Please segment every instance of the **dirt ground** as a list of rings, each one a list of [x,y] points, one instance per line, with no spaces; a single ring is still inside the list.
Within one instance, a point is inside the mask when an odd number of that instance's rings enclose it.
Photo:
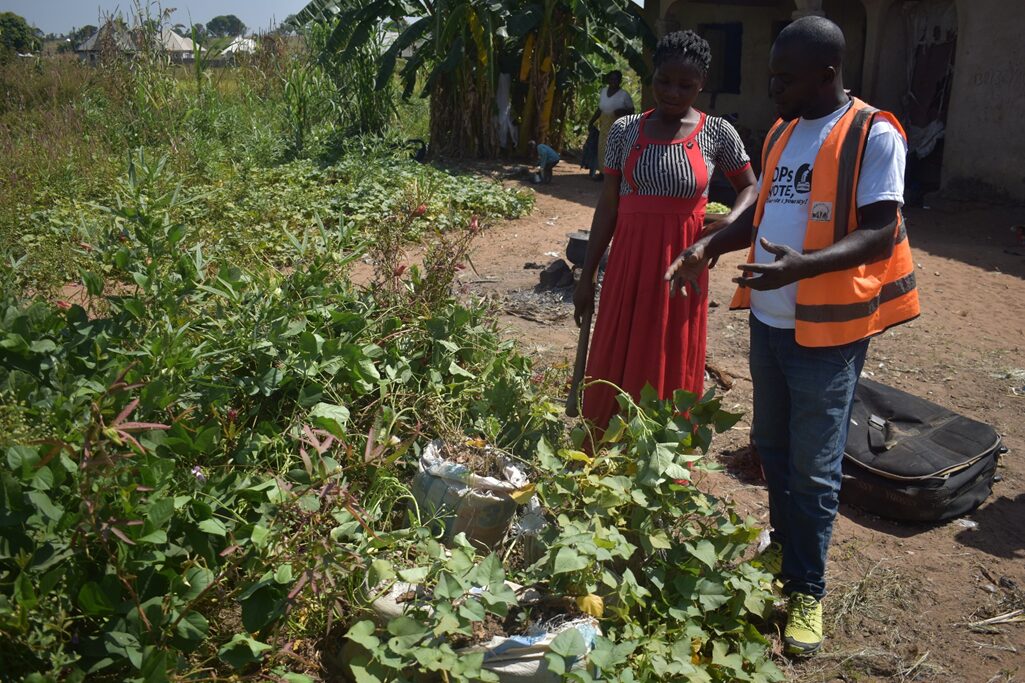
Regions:
[[[828,570],[829,594],[824,604],[828,636],[820,655],[800,663],[778,660],[792,681],[958,681],[987,683],[1025,679],[1025,621],[979,626],[975,622],[1025,609],[1025,399],[1025,250],[1009,227],[1025,221],[1025,209],[944,202],[929,209],[908,209],[907,215],[923,307],[922,317],[873,340],[864,373],[992,425],[1002,434],[1009,452],[1003,459],[993,494],[982,507],[962,520],[936,525],[896,525],[843,504],[835,529]],[[531,296],[540,271],[523,267],[528,263],[545,264],[565,253],[568,232],[589,228],[599,187],[576,167],[562,165],[551,185],[537,187],[537,206],[531,216],[495,226],[482,237],[472,258],[477,272],[464,278],[468,287],[506,302],[502,323],[527,354],[570,374],[577,336],[569,304],[558,296],[541,299]],[[708,361],[736,378],[725,404],[750,415],[751,397],[746,316],[726,309],[733,287],[729,281],[743,255],[724,257],[712,272],[710,319]],[[726,471],[709,475],[701,485],[734,501],[739,509],[768,523],[766,494],[746,451],[748,418],[714,442],[714,454]]]

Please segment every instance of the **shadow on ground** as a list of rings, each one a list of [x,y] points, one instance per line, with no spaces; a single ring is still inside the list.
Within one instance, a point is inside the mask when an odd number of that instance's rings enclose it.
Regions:
[[[984,505],[971,515],[971,520],[977,523],[977,527],[959,532],[955,537],[958,542],[996,557],[1021,560],[1025,559],[1025,492],[1015,498],[1001,496]]]
[[[589,177],[586,169],[581,169],[575,160],[564,160],[555,168],[553,180],[550,184],[534,184],[530,179],[530,169],[536,170],[536,166],[532,167],[524,160],[475,161],[469,160],[452,161],[439,159],[434,165],[451,173],[477,173],[505,183],[509,185],[532,189],[539,195],[545,195],[562,201],[573,202],[592,209],[596,206],[602,183]],[[585,229],[589,226],[585,225],[575,229]]]
[[[847,502],[842,502],[839,509],[839,513],[861,527],[896,538],[906,539],[926,533],[950,523],[946,522],[930,523],[894,521],[882,518]]]
[[[766,483],[763,476],[759,459],[750,446],[741,446],[724,452],[719,455],[719,459],[729,474],[742,483],[764,487]]]
[[[1019,244],[1018,234],[1012,227],[1025,223],[1025,208],[1005,206],[979,205],[946,210],[910,208],[905,211],[913,252],[920,250],[930,254],[959,261],[987,271],[998,271],[1025,279],[1025,244]]]
[[[586,170],[573,166],[555,174],[551,183],[547,184],[534,184],[524,175],[516,176],[514,180],[526,188],[530,188],[540,195],[546,195],[562,201],[571,202],[587,207],[593,210],[597,203],[603,182],[590,179]],[[588,229],[589,225],[572,226],[576,229]]]

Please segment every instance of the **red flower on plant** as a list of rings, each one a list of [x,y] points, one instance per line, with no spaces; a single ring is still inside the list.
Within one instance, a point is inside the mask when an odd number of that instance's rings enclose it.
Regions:
[[[63,310],[68,310],[73,306],[68,301],[62,300],[58,300],[54,303],[57,307]]]
[[[468,228],[471,234],[477,234],[480,230],[479,221],[477,216],[473,216],[470,221]]]
[[[428,208],[426,204],[420,204],[413,212],[413,216],[417,218],[422,217],[426,213]]]
[[[397,278],[401,276],[405,272],[407,268],[407,264],[403,263],[396,266],[393,270],[393,276]]]

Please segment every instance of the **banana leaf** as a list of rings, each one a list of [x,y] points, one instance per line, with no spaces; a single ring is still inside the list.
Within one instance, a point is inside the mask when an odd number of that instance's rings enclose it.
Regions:
[[[524,11],[510,16],[507,23],[507,30],[510,36],[518,38],[523,38],[530,32],[536,29],[541,23],[543,16],[543,7],[535,4],[527,7]]]
[[[441,75],[453,72],[455,69],[464,58],[464,42],[462,36],[458,36],[453,42],[446,57],[432,70],[425,83],[421,96],[426,97],[430,94],[436,81]]]
[[[415,22],[404,31],[400,35],[382,56],[377,76],[377,87],[381,88],[391,78],[394,73],[398,56],[406,49],[413,45],[416,41],[424,37],[432,22],[430,17],[423,17]]]

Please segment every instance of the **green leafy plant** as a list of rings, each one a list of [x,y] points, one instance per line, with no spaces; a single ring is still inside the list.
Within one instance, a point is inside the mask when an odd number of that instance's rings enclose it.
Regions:
[[[307,143],[307,139],[314,126],[324,120],[336,106],[328,91],[326,76],[317,65],[295,60],[283,76],[283,109],[285,117],[285,126],[289,139],[292,153],[297,156],[303,153]]]
[[[759,531],[752,520],[741,520],[726,505],[693,485],[694,474],[709,466],[702,461],[714,432],[730,428],[740,416],[725,412],[711,392],[701,399],[682,390],[663,402],[649,386],[636,403],[626,394],[619,395],[620,411],[594,446],[594,455],[566,448],[555,452],[542,443],[538,463],[546,474],[538,490],[547,509],[560,511],[546,534],[546,551],[526,572],[527,581],[549,580],[550,589],[560,594],[595,598],[604,604],[604,632],[590,660],[599,672],[596,680],[585,672],[570,672],[569,680],[648,681],[775,681],[783,679],[768,657],[765,640],[755,626],[772,611],[771,577],[742,560]]]
[[[294,24],[323,23],[334,29],[322,49],[344,62],[353,59],[367,44],[375,44],[383,27],[393,29],[397,35],[379,61],[377,88],[389,86],[396,72],[403,84],[403,94],[407,99],[418,88],[431,101],[430,146],[442,154],[467,157],[496,155],[499,140],[493,122],[498,73],[507,72],[526,84],[526,97],[515,99],[513,119],[520,121],[521,154],[530,138],[559,146],[577,85],[598,79],[602,66],[621,54],[642,75],[649,71],[642,54],[642,44],[654,45],[654,35],[633,3],[615,0],[520,2],[489,2],[469,0],[438,4],[425,2],[313,0],[295,16]]]
[[[168,164],[139,153],[113,204],[98,213],[84,257],[82,301],[75,304],[23,299],[17,281],[0,281],[0,419],[7,428],[1,436],[0,495],[6,514],[0,522],[0,652],[13,677],[52,671],[58,676],[121,680],[272,670],[284,651],[309,634],[319,637],[346,617],[362,584],[364,548],[398,524],[393,495],[405,455],[422,432],[468,431],[510,444],[535,442],[558,427],[549,410],[530,395],[530,364],[499,338],[485,311],[435,294],[436,307],[423,311],[415,282],[399,288],[408,294],[381,306],[373,293],[356,289],[344,277],[346,267],[364,253],[353,228],[312,230],[289,239],[288,272],[215,263],[175,216],[186,215],[187,201],[168,177]]]
[[[460,535],[449,553],[432,540],[416,544],[422,553],[416,560],[424,564],[397,569],[386,560],[376,560],[368,572],[376,595],[386,594],[397,579],[411,586],[410,608],[380,629],[372,620],[360,620],[348,630],[347,637],[360,648],[348,662],[357,679],[369,682],[403,679],[413,671],[443,673],[449,681],[498,681],[498,676],[483,668],[484,652],[461,653],[453,645],[455,639],[469,640],[474,634],[474,627],[489,617],[504,619],[517,604],[516,593],[505,583],[505,573],[498,555],[492,554],[479,561],[471,545]]]
[[[557,406],[541,390],[555,390],[497,329],[493,312],[458,286],[473,241],[491,222],[530,211],[533,194],[411,161],[396,133],[341,136],[387,88],[371,91],[377,46],[365,43],[389,25],[327,22],[317,40],[340,39],[339,51],[363,44],[352,83],[338,80],[347,62],[326,48],[308,56],[268,37],[255,57],[213,76],[205,59],[179,70],[156,51],[91,67],[67,61],[0,66],[0,151],[7,163],[0,191],[0,569],[0,677],[16,680],[195,680],[261,678],[302,682],[325,674],[330,649],[348,631],[361,675],[396,681],[418,671],[467,680],[491,680],[478,654],[465,652],[484,624],[515,617],[517,629],[533,607],[510,593],[507,574],[564,609],[600,618],[604,634],[589,651],[578,632],[567,630],[550,643],[549,669],[571,680],[775,680],[758,627],[770,602],[765,576],[742,561],[755,528],[692,484],[713,434],[733,421],[714,397],[622,400],[622,415],[588,453],[570,444]],[[434,437],[483,439],[534,467],[549,526],[520,562],[508,551],[481,558],[461,540],[448,550],[438,545],[408,486],[421,446]],[[548,33],[527,64],[532,73],[551,57],[561,78],[574,51],[588,61],[619,50],[606,36],[582,53],[573,40],[622,14],[591,5],[571,8],[581,23],[558,33],[563,4],[491,6],[465,4],[437,10],[421,29],[463,39],[461,50],[418,43],[405,75],[488,91],[499,59],[525,50],[528,35]],[[403,618],[382,625],[365,619],[377,596],[397,581],[413,585],[425,598],[411,601]],[[349,269],[368,258],[377,273],[367,288],[352,283]],[[531,82],[538,108],[546,82]]]

